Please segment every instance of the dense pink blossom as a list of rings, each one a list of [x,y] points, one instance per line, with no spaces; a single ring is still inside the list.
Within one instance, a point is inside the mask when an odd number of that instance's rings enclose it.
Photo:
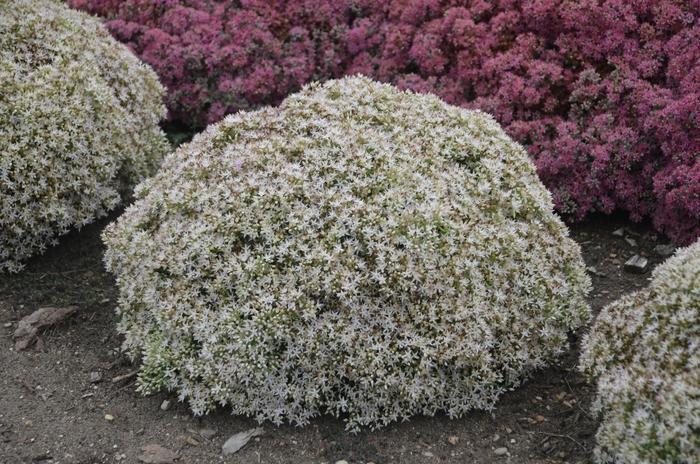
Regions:
[[[650,217],[657,229],[679,243],[689,243],[700,236],[700,0],[383,0],[267,0],[216,1],[212,0],[70,0],[75,5],[108,18],[109,29],[156,69],[169,91],[170,117],[196,128],[239,109],[275,103],[307,81],[358,73],[420,92],[433,92],[452,104],[483,109],[493,114],[513,137],[525,145],[536,164],[541,178],[552,192],[558,210],[569,218],[579,219],[594,211],[626,210],[635,221]]]
[[[169,92],[167,101],[171,119],[197,129],[221,119],[225,114],[259,105],[276,103],[311,80],[341,75],[345,46],[341,32],[350,20],[350,11],[342,1],[337,3],[319,0],[302,0],[291,2],[279,0],[242,0],[238,2],[206,0],[71,0],[71,5],[108,18],[107,26],[115,37],[126,43],[146,62],[156,69]]]

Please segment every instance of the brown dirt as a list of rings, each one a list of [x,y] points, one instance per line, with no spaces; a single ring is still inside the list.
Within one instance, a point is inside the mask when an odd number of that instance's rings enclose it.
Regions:
[[[580,333],[572,336],[572,347],[559,365],[538,373],[517,390],[504,395],[492,412],[476,411],[456,421],[443,416],[421,417],[377,431],[368,431],[355,435],[345,433],[343,421],[325,416],[302,428],[264,424],[265,433],[233,456],[222,457],[221,446],[228,436],[258,425],[251,419],[230,415],[225,409],[205,417],[193,417],[185,405],[167,392],[144,398],[135,392],[133,378],[114,384],[111,379],[136,369],[119,353],[120,337],[116,334],[114,308],[118,295],[111,276],[103,270],[99,234],[107,219],[64,237],[59,245],[29,262],[25,271],[16,275],[0,275],[0,463],[137,463],[141,446],[156,443],[179,453],[178,463],[332,463],[343,458],[351,463],[563,463],[590,463],[597,423],[588,413],[593,390],[575,370]],[[573,227],[572,235],[582,246],[586,263],[607,276],[592,276],[595,287],[589,300],[595,312],[618,296],[646,285],[649,276],[625,273],[621,264],[637,250],[647,254],[654,265],[663,259],[652,253],[657,238],[645,228],[632,225],[619,218],[597,218]],[[42,333],[43,349],[15,352],[11,336],[19,320],[39,307],[78,304],[79,312],[63,323]],[[611,233],[622,225],[637,231],[638,250]],[[210,441],[196,434],[202,427],[218,430]],[[104,379],[98,383],[90,383],[90,373],[99,372]],[[167,411],[159,409],[165,398],[174,402]],[[509,454],[498,457],[493,450],[506,446]],[[450,444],[448,437],[458,437],[456,444]],[[105,420],[107,414],[114,416],[112,421]]]

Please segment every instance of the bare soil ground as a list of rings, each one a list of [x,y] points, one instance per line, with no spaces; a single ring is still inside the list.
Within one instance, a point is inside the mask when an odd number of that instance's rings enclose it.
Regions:
[[[594,389],[575,371],[580,334],[572,334],[572,348],[557,366],[536,374],[521,387],[503,396],[492,412],[476,411],[456,421],[443,416],[420,417],[377,431],[368,431],[355,435],[345,433],[343,421],[325,416],[302,428],[264,424],[265,433],[234,455],[222,457],[221,446],[230,435],[257,426],[250,418],[232,416],[224,409],[206,417],[193,417],[185,405],[168,392],[144,398],[135,392],[134,377],[115,383],[111,379],[137,369],[119,351],[121,341],[115,330],[117,292],[111,276],[104,271],[101,259],[103,250],[99,235],[109,218],[61,238],[60,244],[29,262],[25,270],[17,275],[0,275],[0,463],[137,463],[142,446],[155,443],[179,453],[178,463],[334,463],[340,459],[353,463],[559,463],[582,464],[590,462],[597,423],[588,413]],[[595,267],[594,288],[589,300],[595,312],[617,297],[646,285],[650,273],[640,275],[623,272],[623,262],[635,253],[647,254],[653,266],[664,260],[651,251],[660,242],[647,228],[635,226],[619,218],[597,218],[573,227],[572,236],[581,244],[587,265]],[[14,351],[12,335],[19,320],[40,307],[78,305],[79,311],[59,325],[42,333],[43,346],[20,352]],[[611,233],[622,226],[633,230],[627,236],[638,242],[638,247]],[[202,429],[216,430],[215,436],[202,437]],[[168,398],[174,404],[162,411],[161,404]],[[90,374],[102,376],[102,380],[92,384]]]

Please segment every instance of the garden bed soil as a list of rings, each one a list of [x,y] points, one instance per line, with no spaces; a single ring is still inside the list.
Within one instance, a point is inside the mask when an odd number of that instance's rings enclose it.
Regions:
[[[597,421],[588,413],[594,389],[576,371],[580,333],[572,335],[572,348],[556,366],[537,373],[521,387],[504,395],[492,412],[476,411],[454,421],[443,415],[420,417],[379,430],[348,434],[341,419],[320,417],[305,427],[263,425],[264,434],[233,455],[222,457],[221,446],[230,435],[258,426],[253,419],[230,415],[225,408],[205,417],[193,417],[185,404],[166,392],[144,398],[136,392],[133,376],[117,382],[111,380],[137,369],[119,351],[121,340],[115,329],[117,292],[112,276],[103,270],[100,232],[113,216],[63,237],[59,245],[30,261],[24,271],[15,275],[0,275],[0,464],[42,463],[138,463],[143,445],[158,444],[179,454],[178,463],[334,463],[340,459],[352,463],[579,463],[590,463]],[[634,274],[623,271],[624,260],[638,252],[647,255],[653,267],[664,259],[652,251],[659,242],[651,229],[633,225],[620,218],[598,217],[572,227],[572,236],[581,244],[587,265],[595,268],[590,302],[596,315],[605,304],[648,283],[649,273]],[[40,347],[16,352],[12,336],[19,320],[41,307],[78,305],[79,311],[60,324],[43,332]],[[626,233],[638,246],[612,233],[623,226],[632,231]],[[161,409],[164,399],[173,404],[165,410]]]

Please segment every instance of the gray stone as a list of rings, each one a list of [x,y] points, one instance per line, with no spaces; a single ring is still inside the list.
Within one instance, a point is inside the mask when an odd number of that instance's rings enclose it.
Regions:
[[[178,459],[178,454],[157,444],[148,444],[141,448],[142,454],[137,457],[139,461],[146,464],[171,464]]]
[[[625,262],[624,267],[625,271],[633,273],[637,273],[641,274],[646,272],[648,268],[648,260],[640,255],[634,255]]]
[[[37,341],[39,330],[57,324],[78,310],[78,306],[57,307],[45,307],[37,309],[36,311],[20,320],[13,336],[15,343],[15,350],[20,351],[24,350]]]
[[[674,245],[670,244],[659,244],[661,245],[657,245],[654,249],[654,252],[658,255],[662,257],[669,257],[675,253],[676,248]]]
[[[249,429],[249,430],[232,435],[224,444],[222,447],[222,451],[223,455],[229,455],[235,453],[246,445],[250,440],[252,438],[263,434],[264,430],[260,428]]]
[[[607,274],[598,270],[596,267],[593,266],[589,266],[585,269],[591,274],[600,277],[607,277]]]
[[[217,434],[217,430],[215,429],[207,428],[203,428],[198,430],[198,434],[204,438],[208,440],[211,440]]]

